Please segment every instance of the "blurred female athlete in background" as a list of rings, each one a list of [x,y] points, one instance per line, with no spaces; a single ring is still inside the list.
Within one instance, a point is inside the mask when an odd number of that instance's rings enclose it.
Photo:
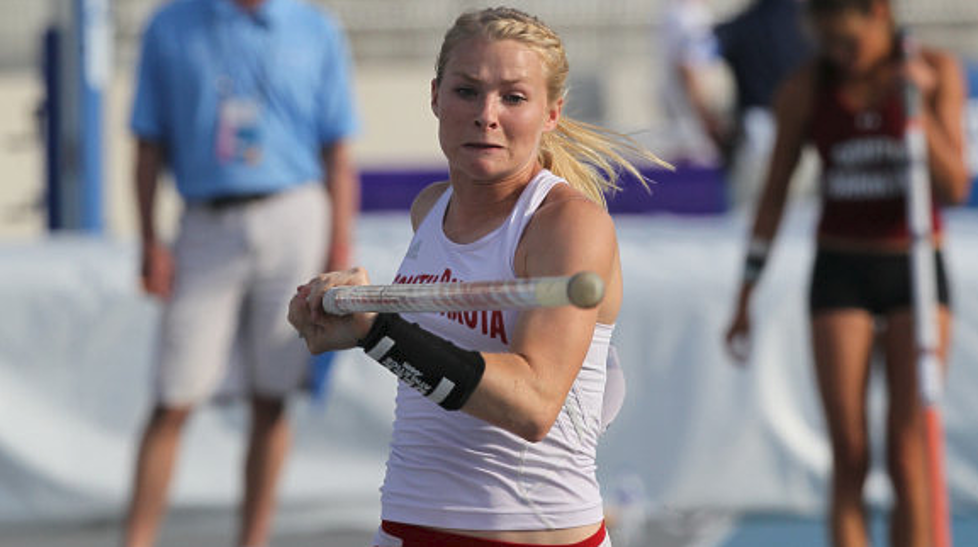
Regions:
[[[913,58],[904,60],[890,4],[885,0],[809,0],[809,13],[820,47],[820,56],[783,83],[776,101],[777,142],[751,236],[743,283],[727,338],[732,353],[743,362],[750,323],[748,314],[750,298],[782,216],[788,183],[804,144],[814,143],[822,159],[822,210],[817,235],[817,252],[809,295],[816,374],[831,442],[833,467],[830,515],[831,536],[836,547],[864,546],[868,540],[863,491],[870,463],[866,405],[871,350],[878,333],[884,355],[889,405],[887,420],[887,462],[895,496],[890,535],[893,546],[926,546],[929,542],[928,488],[923,417],[916,376],[906,197],[908,156],[903,141],[905,118],[901,91],[907,77],[921,90],[930,175],[935,202],[954,205],[966,199],[969,188],[964,159],[963,112],[965,89],[959,63],[945,52],[925,47]],[[951,320],[947,279],[941,252],[941,218],[936,205],[933,212],[939,285],[941,354],[946,356]]]

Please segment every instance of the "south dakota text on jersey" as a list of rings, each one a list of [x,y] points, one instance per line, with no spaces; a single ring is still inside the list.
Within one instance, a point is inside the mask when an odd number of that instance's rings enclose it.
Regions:
[[[503,344],[508,344],[508,338],[503,313],[499,310],[479,310],[460,312],[456,311],[448,312],[439,312],[439,315],[475,331],[479,331],[490,338],[498,338]],[[423,273],[408,275],[398,274],[394,280],[394,284],[418,284],[453,283],[465,281],[456,278],[450,268],[446,268],[440,273]]]

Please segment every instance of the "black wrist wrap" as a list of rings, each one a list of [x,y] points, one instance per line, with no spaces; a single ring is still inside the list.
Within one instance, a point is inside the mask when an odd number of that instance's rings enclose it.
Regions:
[[[367,354],[393,373],[401,380],[447,410],[457,410],[464,405],[480,381],[485,368],[484,360],[479,352],[464,350],[444,339],[425,330],[416,324],[405,321],[398,314],[378,314],[370,331],[358,344]]]
[[[766,256],[756,256],[748,255],[744,267],[743,278],[745,282],[756,283],[759,279],[766,263]]]

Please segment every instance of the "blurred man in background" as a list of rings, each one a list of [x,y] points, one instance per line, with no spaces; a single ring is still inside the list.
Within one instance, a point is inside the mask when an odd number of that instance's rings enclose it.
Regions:
[[[713,17],[706,0],[671,0],[667,6],[662,26],[655,28],[662,45],[665,62],[661,96],[668,125],[672,149],[668,152],[670,160],[677,162],[687,161],[701,166],[719,166],[723,159],[723,149],[729,140],[729,126],[717,107],[719,102],[717,80],[723,64],[718,54],[718,44],[713,29]]]
[[[193,408],[213,396],[225,378],[233,348],[241,358],[252,414],[241,509],[240,546],[265,546],[271,527],[277,481],[290,445],[290,429],[285,414],[285,399],[305,381],[308,354],[285,320],[286,306],[297,285],[319,271],[348,268],[359,189],[348,140],[357,128],[350,86],[350,60],[345,36],[335,20],[300,0],[174,0],[154,15],[144,32],[131,128],[136,138],[136,181],[142,242],[142,279],[146,291],[164,302],[160,350],[155,379],[156,401],[141,441],[124,540],[127,547],[152,545],[162,516],[184,425]],[[171,250],[155,233],[154,198],[158,178],[164,167],[171,171],[185,206],[178,236]]]

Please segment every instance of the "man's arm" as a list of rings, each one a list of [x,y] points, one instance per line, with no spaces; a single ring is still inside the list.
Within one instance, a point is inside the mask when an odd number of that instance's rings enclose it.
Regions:
[[[360,206],[360,182],[353,158],[351,145],[348,141],[341,139],[323,148],[322,154],[327,188],[331,202],[331,234],[325,271],[345,270],[351,266],[351,259],[355,224]]]
[[[169,297],[172,286],[173,264],[171,255],[166,246],[159,241],[155,228],[155,201],[159,175],[165,160],[165,152],[161,143],[137,138],[136,149],[135,182],[139,221],[141,249],[141,276],[144,289],[149,294],[163,298]]]
[[[705,132],[717,148],[726,157],[730,147],[730,136],[721,117],[715,113],[709,104],[707,91],[702,80],[702,75],[695,66],[679,63],[675,68],[678,77],[686,93],[690,104]]]

